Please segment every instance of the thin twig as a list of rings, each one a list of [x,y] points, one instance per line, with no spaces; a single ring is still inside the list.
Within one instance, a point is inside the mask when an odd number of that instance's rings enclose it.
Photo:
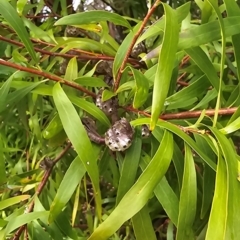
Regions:
[[[21,71],[27,72],[38,75],[51,80],[62,83],[63,84],[79,90],[85,93],[90,96],[94,97],[95,99],[96,95],[96,94],[88,90],[72,81],[68,81],[61,78],[55,75],[48,73],[44,72],[40,70],[35,69],[22,66],[16,64],[11,62],[0,59],[0,65],[3,65],[20,70]]]
[[[183,119],[194,118],[198,118],[202,114],[203,110],[198,110],[196,111],[188,111],[177,113],[172,113],[164,114],[159,117],[159,119],[166,120]],[[227,115],[231,115],[235,113],[238,108],[236,107],[232,107],[234,108],[225,108],[219,109],[218,114],[221,116]],[[147,117],[151,117],[151,114],[144,111],[138,110],[130,106],[126,107],[124,107],[125,110],[138,113]],[[213,116],[214,116],[215,110],[216,109],[209,109],[205,111],[205,115],[210,117]]]
[[[70,54],[54,52],[49,51],[34,47],[34,50],[43,54],[51,56],[59,56],[65,58],[71,58],[76,57],[77,59],[86,60],[99,60],[114,61],[114,57],[104,55],[96,53],[93,53],[78,49],[71,50],[80,54]],[[24,44],[14,40],[4,37],[0,35],[0,40],[7,42],[20,47],[25,47]],[[129,57],[127,61],[132,64],[136,66],[134,67],[143,67],[143,64],[141,63],[137,60]],[[46,45],[50,46],[55,47],[56,45],[38,40],[31,39],[32,42],[40,43]],[[61,47],[59,48],[64,48],[62,47]]]
[[[114,86],[114,90],[115,92],[118,88],[121,78],[122,75],[128,59],[136,42],[143,30],[149,19],[159,4],[160,2],[160,0],[157,0],[152,7],[148,12],[143,21],[142,24],[137,32],[134,37],[124,58],[117,75]]]
[[[50,168],[46,170],[42,179],[36,191],[36,196],[39,196],[43,190],[49,178],[54,167],[59,160],[64,156],[71,146],[71,143],[69,143],[63,150],[52,162],[52,164]],[[22,225],[16,232],[13,237],[12,240],[18,240],[24,230],[25,230],[26,226],[27,225]],[[26,212],[27,213],[29,213],[33,211],[34,205],[34,201],[32,201],[29,206]]]

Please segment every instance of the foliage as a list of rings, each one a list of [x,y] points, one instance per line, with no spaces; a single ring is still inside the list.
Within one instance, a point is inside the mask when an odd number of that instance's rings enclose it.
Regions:
[[[208,239],[240,239],[239,223],[240,207],[239,163],[240,93],[239,77],[240,73],[240,8],[234,0],[218,1],[214,0],[194,1],[170,1],[165,3],[146,1],[124,1],[122,8],[118,1],[97,1],[93,3],[81,3],[77,9],[73,8],[70,1],[29,1],[1,0],[0,5],[0,141],[0,207],[1,211],[0,228],[0,239],[19,239],[25,237],[31,239],[79,239],[83,240],[126,239],[148,240],[161,239]],[[135,130],[131,146],[123,152],[112,152],[104,143],[104,133],[114,124],[114,119],[94,103],[96,98],[104,102],[118,100],[116,115],[127,119]],[[83,120],[86,116],[96,123],[92,127],[96,134],[99,144],[94,143]],[[142,138],[141,129],[146,124],[152,132],[148,138]]]

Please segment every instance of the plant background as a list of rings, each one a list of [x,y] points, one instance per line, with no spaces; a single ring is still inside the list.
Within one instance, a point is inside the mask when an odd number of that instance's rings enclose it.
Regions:
[[[240,209],[239,163],[240,93],[239,77],[240,71],[240,13],[239,2],[234,0],[216,1],[153,1],[113,0],[83,1],[76,7],[68,0],[43,1],[11,0],[1,0],[0,5],[0,192],[1,202],[0,239],[79,239],[83,240],[126,239],[148,240],[163,239],[210,239],[240,239],[239,221]],[[79,118],[89,116],[96,120],[97,130],[102,136],[111,125],[111,120],[94,104],[96,95],[101,87],[106,87],[102,96],[105,101],[117,95],[120,106],[118,110],[119,116],[127,118],[135,129],[133,145],[124,152],[111,153],[106,146],[91,143]],[[142,140],[140,130],[142,124],[148,124],[153,131],[150,137]],[[113,87],[108,87],[104,81],[105,76],[113,76],[114,82]]]

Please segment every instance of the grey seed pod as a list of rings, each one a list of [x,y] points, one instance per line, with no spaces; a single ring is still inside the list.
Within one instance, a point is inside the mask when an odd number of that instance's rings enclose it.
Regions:
[[[150,136],[151,132],[149,129],[149,127],[145,124],[143,125],[142,126],[142,130],[141,128],[142,132],[142,138],[146,138]]]
[[[46,170],[50,169],[53,165],[53,161],[48,157],[46,157],[40,162],[39,166],[41,169]]]
[[[134,130],[128,121],[124,118],[122,118],[122,119],[116,122],[115,123],[105,134],[105,142],[108,147],[113,151],[124,151],[131,146],[133,140]]]
[[[113,97],[110,99],[106,101],[102,101],[102,93],[104,89],[100,89],[96,97],[96,103],[95,101],[96,106],[102,110],[107,116],[112,116],[113,114],[117,114],[118,101],[117,97]]]
[[[96,72],[99,73],[106,73],[108,75],[112,76],[112,69],[113,65],[112,61],[108,61],[104,60],[104,61],[99,62],[96,68]]]
[[[146,48],[144,44],[142,42],[140,43],[135,46],[134,47],[132,51],[131,56],[135,58],[138,58],[139,54],[144,53],[142,52],[146,52]]]

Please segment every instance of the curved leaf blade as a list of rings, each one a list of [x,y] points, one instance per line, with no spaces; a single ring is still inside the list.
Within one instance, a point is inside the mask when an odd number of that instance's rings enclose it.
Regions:
[[[240,238],[240,229],[239,231],[240,220],[238,216],[240,216],[240,209],[238,205],[240,201],[240,185],[238,180],[237,179],[239,173],[238,170],[239,161],[238,160],[238,156],[236,155],[236,151],[227,138],[220,132],[217,129],[210,127],[209,128],[215,136],[219,144],[219,148],[221,149],[221,153],[219,154],[223,154],[225,162],[227,174],[228,192],[227,218],[226,227],[226,234],[225,239],[227,239],[231,238],[236,239]],[[223,193],[226,195],[227,192]]]
[[[155,76],[153,92],[152,103],[152,113],[150,127],[153,130],[156,124],[160,114],[164,105],[165,100],[167,96],[170,85],[171,78],[175,60],[175,55],[177,51],[177,47],[179,34],[179,26],[176,11],[166,4],[163,4],[164,7],[166,20],[165,21],[165,30],[160,54],[159,54],[157,71]]]
[[[150,216],[148,210],[147,206],[146,206],[143,208],[132,218],[132,222],[134,231],[136,238],[136,240],[147,240],[145,239],[153,240],[157,240],[152,224],[152,221]]]
[[[162,120],[158,120],[157,125],[158,126],[166,129],[177,135],[185,141],[209,166],[214,170],[216,170],[216,165],[212,160],[211,158],[210,158],[200,149],[199,148],[194,140],[181,130],[176,126],[170,123],[166,122]],[[135,127],[135,126],[140,125],[146,124],[150,124],[150,119],[148,118],[140,118],[142,119],[137,119],[133,121],[131,121],[131,125]]]
[[[196,173],[194,161],[192,156],[192,152],[189,146],[185,143],[185,158],[184,167],[183,182],[180,196],[179,211],[176,239],[178,240],[187,239],[194,239],[194,235],[192,227],[195,217],[196,213],[197,199],[197,190]]]
[[[226,229],[227,215],[227,201],[228,195],[227,176],[227,172],[226,165],[222,157],[219,155],[217,168],[216,179],[214,195],[212,205],[211,211],[208,224],[208,227],[206,235],[206,240],[222,239],[222,240],[226,239],[225,236]],[[218,229],[218,231],[215,230]]]
[[[51,205],[50,210],[49,218],[49,222],[53,222],[53,221],[59,214],[70,199],[72,196],[76,188],[84,175],[86,171],[84,166],[81,160],[77,156],[73,161],[65,174],[63,179],[57,191],[57,193]]]
[[[30,41],[30,37],[27,31],[21,18],[20,18],[15,10],[9,2],[4,0],[5,1],[0,1],[0,13],[5,19],[12,27],[16,32],[24,44],[25,47],[28,51],[30,55],[35,62],[38,62],[38,60],[35,52],[33,48],[32,42]]]
[[[78,97],[76,96],[70,95],[69,98],[73,104],[79,107],[90,114],[91,115],[98,120],[103,124],[106,126],[110,126],[110,122],[109,120],[103,112],[94,104]]]
[[[131,29],[131,25],[129,24],[127,20],[126,20],[121,16],[115,13],[111,13],[106,11],[97,10],[95,11],[83,12],[70,15],[64,17],[58,20],[55,24],[56,25],[79,25],[84,24],[95,23],[103,21],[108,21],[114,23],[114,24],[123,26],[128,28]]]
[[[162,141],[156,153],[150,163],[147,167],[143,172],[137,181],[132,187],[125,195],[117,206],[110,215],[93,233],[89,238],[89,240],[103,240],[107,239],[127,220],[133,216],[142,209],[148,200],[157,184],[165,174],[168,168],[171,161],[173,150],[173,138],[171,132],[165,131]]]
[[[30,198],[30,195],[22,195],[18,196],[10,198],[0,201],[0,210],[4,209],[8,207],[18,203],[22,201],[26,200]]]
[[[91,143],[89,139],[86,131],[76,111],[71,102],[66,95],[58,82],[53,88],[53,98],[65,131],[67,135],[83,164],[89,175],[92,181],[94,191],[95,195],[96,206],[99,217],[101,214],[101,199],[99,185],[99,174],[97,164],[97,156],[94,151]]]
[[[133,103],[133,107],[137,109],[138,108],[142,106],[144,104],[148,97],[149,86],[148,79],[138,70],[131,68],[131,70],[133,74],[134,79],[136,82],[136,91],[134,97]]]

